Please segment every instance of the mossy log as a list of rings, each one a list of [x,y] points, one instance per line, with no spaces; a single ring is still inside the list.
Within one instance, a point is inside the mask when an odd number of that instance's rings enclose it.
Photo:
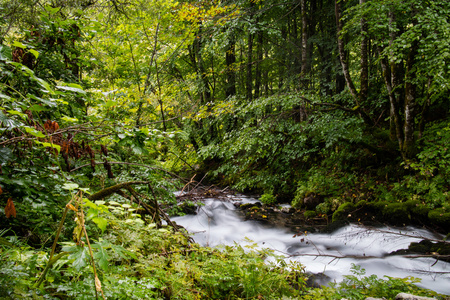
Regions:
[[[152,216],[153,222],[156,222],[157,227],[161,227],[161,218],[165,221],[177,231],[183,233],[189,241],[194,242],[192,238],[186,235],[184,232],[180,231],[180,227],[171,221],[168,215],[159,207],[158,202],[149,181],[132,181],[118,184],[104,189],[89,196],[88,199],[91,201],[100,200],[108,197],[115,193],[123,197],[131,200],[142,207],[147,213]],[[140,184],[148,184],[152,192],[154,198],[153,200],[146,196],[138,193],[131,187],[134,185],[138,185]],[[139,198],[143,198],[148,200],[151,204],[150,205],[140,200]],[[131,196],[127,195],[122,189],[124,189],[130,192]]]
[[[88,199],[92,201],[103,199],[108,197],[115,193],[123,197],[131,200],[142,207],[152,218],[152,221],[156,223],[158,227],[161,227],[161,223],[160,212],[158,208],[157,202],[156,198],[152,201],[147,197],[136,192],[132,187],[132,185],[145,184],[150,184],[150,181],[133,181],[121,183],[107,188],[100,191],[89,196]],[[140,198],[144,198],[151,201],[153,203],[150,205],[140,200]],[[131,196],[129,196],[122,190],[124,189],[130,192]]]
[[[131,187],[129,186],[140,184],[148,184],[151,182],[147,181],[130,181],[132,182],[127,182],[118,184],[107,188],[105,188],[89,196],[88,199],[91,201],[100,200],[108,197],[120,190],[124,188]]]

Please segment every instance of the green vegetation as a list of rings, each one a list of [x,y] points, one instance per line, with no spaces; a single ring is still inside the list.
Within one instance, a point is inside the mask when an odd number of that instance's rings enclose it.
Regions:
[[[365,276],[365,270],[359,266],[353,265],[352,270],[353,275],[347,275],[343,281],[338,284],[334,283],[329,287],[313,290],[310,294],[305,295],[303,299],[350,299],[361,300],[369,297],[391,299],[395,299],[395,296],[399,293],[406,293],[428,297],[436,297],[436,294],[429,292],[425,292],[411,283],[418,281],[415,278],[411,277],[403,279],[393,278],[386,276],[386,279],[379,278],[375,275]]]
[[[102,0],[96,1],[0,0],[0,205],[4,208],[0,214],[0,297],[48,299],[55,298],[91,299],[95,296],[121,299],[149,297],[190,299],[209,298],[273,298],[317,295],[359,299],[362,294],[350,296],[349,284],[367,284],[373,287],[369,295],[391,297],[381,289],[387,286],[401,286],[405,281],[352,277],[341,285],[319,291],[306,288],[301,266],[286,266],[275,256],[275,264],[265,264],[263,258],[273,254],[263,250],[244,251],[240,246],[216,249],[201,248],[170,223],[168,216],[183,213],[187,206],[178,205],[174,192],[197,180],[229,187],[239,191],[259,193],[264,204],[288,203],[307,211],[305,217],[319,216],[327,220],[378,221],[401,225],[408,223],[430,225],[447,235],[450,229],[450,125],[448,120],[450,79],[450,4],[447,0],[296,1],[240,1]]]

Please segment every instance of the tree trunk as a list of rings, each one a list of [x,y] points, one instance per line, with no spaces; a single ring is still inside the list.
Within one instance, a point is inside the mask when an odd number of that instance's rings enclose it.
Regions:
[[[350,74],[348,61],[347,58],[344,41],[341,35],[343,27],[341,19],[342,15],[341,14],[340,0],[335,0],[335,12],[337,32],[337,37],[338,41],[337,41],[340,59],[344,76],[346,82],[350,92],[356,104],[356,109],[363,120],[367,124],[372,126],[373,122],[370,118],[365,112],[362,106],[360,93],[357,91]]]
[[[257,36],[257,48],[256,52],[257,58],[255,73],[255,90],[254,97],[257,98],[261,96],[261,88],[262,78],[261,65],[263,61],[263,35],[262,31],[258,31]]]
[[[416,98],[417,86],[415,82],[416,76],[414,69],[415,57],[417,53],[418,43],[417,41],[414,41],[411,47],[406,64],[405,89],[404,117],[405,118],[403,128],[404,126],[404,141],[402,149],[401,149],[404,159],[407,159],[413,157],[415,153],[415,138],[414,134],[415,128],[416,106]]]
[[[237,95],[236,94],[236,79],[235,66],[236,58],[235,47],[236,41],[235,43],[235,38],[234,36],[229,38],[226,50],[226,80],[227,80],[225,93],[226,97],[226,98]]]
[[[306,6],[306,0],[301,0],[301,15],[302,25],[301,48],[301,66],[300,85],[302,89],[306,89],[308,86],[307,74],[308,72],[308,26]]]
[[[369,74],[368,51],[368,26],[365,17],[362,17],[360,22],[361,26],[361,33],[362,37],[361,44],[361,57],[360,61],[361,65],[360,86],[360,91],[359,95],[360,99],[360,103],[363,105],[367,102],[369,85]],[[367,0],[360,0],[360,5],[363,5]]]
[[[253,97],[253,92],[252,94],[253,86],[252,68],[253,60],[253,55],[252,57],[253,51],[253,34],[249,33],[248,35],[247,54],[247,67],[246,88],[246,96],[247,100],[251,101]]]
[[[355,100],[357,105],[360,106],[358,93],[351,78],[348,64],[347,57],[345,50],[345,46],[343,38],[341,34],[343,26],[341,19],[342,15],[341,14],[341,8],[339,0],[335,0],[335,11],[337,31],[337,41],[340,59],[344,77],[347,85],[351,94]]]
[[[201,104],[205,104],[211,101],[211,93],[208,81],[201,51],[202,49],[202,25],[200,21],[198,32],[196,37],[193,43],[193,53],[195,58],[197,73],[201,80],[202,86],[201,91],[202,89],[201,96]]]

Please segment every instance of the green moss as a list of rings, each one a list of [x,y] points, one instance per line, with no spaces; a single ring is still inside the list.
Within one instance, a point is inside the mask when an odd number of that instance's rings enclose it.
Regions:
[[[383,212],[384,208],[389,204],[389,202],[383,201],[379,201],[377,202],[373,202],[370,204],[374,207],[373,208],[380,212]]]
[[[366,200],[362,200],[358,202],[357,201],[356,206],[357,208],[361,208],[367,206],[367,202]]]
[[[313,218],[317,216],[317,213],[316,212],[311,210],[308,210],[304,212],[304,217],[307,219]]]
[[[383,210],[383,219],[391,224],[400,225],[407,223],[410,223],[411,217],[407,208],[403,203],[391,203],[387,205],[386,205]]]
[[[430,250],[432,246],[433,245],[431,241],[425,240],[422,241],[418,243],[414,242],[412,242],[408,248],[411,251],[415,253],[424,254],[428,252],[430,252]]]
[[[408,210],[410,211],[415,207],[421,204],[421,202],[417,200],[412,200],[414,199],[410,200],[409,200],[403,203]]]
[[[352,202],[348,202],[343,204],[333,213],[332,220],[333,222],[341,220],[344,220],[348,218],[348,214],[353,211],[355,210],[355,204],[351,203]]]
[[[422,221],[426,221],[427,218],[430,210],[426,205],[422,204],[418,204],[417,206],[411,208],[411,212],[414,217],[415,218]]]
[[[435,224],[441,227],[446,230],[450,230],[450,214],[447,210],[440,208],[442,209],[437,209],[430,211],[429,210],[428,216],[430,223]]]

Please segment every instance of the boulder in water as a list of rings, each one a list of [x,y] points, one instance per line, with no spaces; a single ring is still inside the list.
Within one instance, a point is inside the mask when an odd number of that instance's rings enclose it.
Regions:
[[[400,293],[394,298],[397,300],[436,300],[436,298],[425,297],[419,296],[414,295],[405,293]]]

